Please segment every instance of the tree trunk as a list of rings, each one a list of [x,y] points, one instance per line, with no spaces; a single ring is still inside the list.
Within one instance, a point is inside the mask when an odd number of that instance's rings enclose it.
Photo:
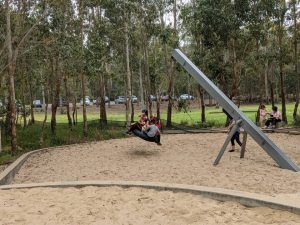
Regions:
[[[172,60],[170,64],[165,64],[170,66],[168,69],[169,73],[168,74],[169,81],[168,86],[168,97],[169,95],[168,101],[167,114],[167,118],[166,127],[171,127],[172,123],[172,109],[173,105],[174,89],[174,80],[175,66],[175,62]],[[173,11],[174,29],[173,38],[176,39],[177,39],[177,2],[178,1],[174,0],[173,7]],[[165,57],[166,57],[170,58],[166,47],[165,48]]]
[[[269,104],[269,95],[268,80],[269,64],[268,59],[265,64],[265,71],[264,82],[265,86],[264,84],[265,88],[265,96],[266,104]]]
[[[280,31],[278,36],[279,42],[279,63],[280,81],[281,96],[282,106],[282,120],[287,123],[286,109],[285,94],[285,90],[284,75],[283,68],[284,64],[283,59],[283,46],[282,41],[283,35],[283,31]],[[284,28],[282,28],[283,24],[280,29],[282,29]]]
[[[68,77],[64,76],[64,80],[65,96],[66,96],[65,101],[67,113],[68,122],[70,130],[71,128],[72,130],[72,119],[70,114],[70,110],[69,103],[70,96],[67,83],[67,78]],[[62,103],[63,105],[63,102]]]
[[[260,107],[263,103],[263,92],[264,88],[263,90],[264,80],[262,74],[261,70],[260,72],[259,62],[256,66],[256,73],[258,74],[259,78],[259,104],[256,115],[256,124],[259,124],[260,116]],[[256,50],[257,60],[259,57],[259,41],[257,37],[256,39]]]
[[[88,134],[87,118],[86,109],[85,99],[86,93],[85,77],[84,70],[83,66],[82,64],[80,71],[81,80],[81,84],[82,92],[81,92],[83,103],[83,132],[85,138],[86,136],[87,138]],[[84,24],[83,13],[83,0],[80,0],[79,5],[80,3],[79,8],[80,26],[81,44],[81,57],[83,63],[84,55],[84,37],[83,28]]]
[[[232,87],[231,98],[238,96],[238,82],[237,65],[236,48],[235,43],[235,39],[232,39]]]
[[[298,59],[297,34],[297,14],[296,5],[296,1],[293,1],[293,10],[294,28],[294,61],[296,84],[296,88],[295,92],[296,100],[293,113],[293,119],[296,120],[297,113],[299,104],[300,84],[300,77],[298,74]]]
[[[22,97],[22,108],[23,120],[24,124],[23,127],[26,128],[27,124],[26,115],[26,111],[25,96],[25,79],[23,71],[22,73],[21,89]]]
[[[100,78],[99,85],[100,101],[100,125],[106,125],[107,123],[107,117],[105,103],[105,84],[104,77],[101,73]]]
[[[59,73],[59,57],[56,58],[56,64],[55,62],[56,67],[54,71],[55,71],[55,74],[52,76],[55,77],[55,89],[52,102],[52,106],[51,125],[51,130],[53,135],[56,135],[56,116],[57,108],[59,104],[60,87],[61,83],[61,77]]]
[[[44,137],[45,125],[47,121],[48,106],[49,98],[49,93],[48,89],[46,89],[46,93],[44,105],[45,105],[44,118],[41,129],[40,142],[40,146],[42,147],[44,143]]]
[[[204,92],[200,85],[198,85],[198,91],[200,99],[201,113],[201,122],[202,126],[206,123],[205,110],[204,94]]]
[[[74,96],[73,101],[73,105],[72,103],[73,107],[73,111],[72,115],[73,119],[73,125],[76,125],[77,123],[77,111],[76,100],[76,96]]]
[[[142,70],[142,59],[140,59],[139,64],[139,88],[141,103],[141,110],[145,109],[144,93],[143,81]]]
[[[17,141],[16,122],[16,111],[15,90],[14,81],[15,73],[17,56],[18,52],[17,47],[13,53],[13,47],[11,31],[11,25],[10,14],[9,1],[7,0],[5,1],[6,13],[6,27],[7,31],[6,38],[6,42],[8,53],[8,65],[9,83],[9,87],[10,109],[10,116],[11,138],[11,153],[12,155],[16,155],[17,149]]]
[[[30,78],[28,82],[29,86],[30,102],[30,107],[31,105],[30,109],[31,119],[31,124],[34,124],[35,122],[34,111],[33,96],[32,83]]]
[[[129,39],[127,19],[126,17],[125,22],[125,41],[126,59],[126,93],[127,97],[126,106],[126,122],[129,127],[131,121],[132,107],[132,103],[131,105],[132,99],[132,92],[131,87],[132,89],[131,80],[130,62],[129,45]]]

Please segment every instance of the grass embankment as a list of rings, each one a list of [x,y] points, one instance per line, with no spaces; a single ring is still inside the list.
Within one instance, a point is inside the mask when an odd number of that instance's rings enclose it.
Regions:
[[[124,131],[124,127],[114,125],[105,127],[103,129],[99,128],[99,121],[90,121],[88,129],[88,136],[86,139],[83,134],[83,127],[82,123],[79,123],[71,129],[69,128],[68,124],[64,123],[58,123],[57,128],[56,135],[52,135],[50,127],[50,124],[46,124],[44,135],[44,139],[43,143],[40,143],[41,131],[41,124],[42,123],[38,122],[32,125],[27,126],[26,128],[18,127],[17,132],[18,152],[17,156],[12,157],[10,153],[10,138],[4,134],[2,136],[2,144],[3,152],[0,153],[0,165],[14,160],[15,158],[24,153],[33,150],[48,147],[58,146],[71,144],[80,143],[88,141],[96,141],[112,139],[125,137]]]

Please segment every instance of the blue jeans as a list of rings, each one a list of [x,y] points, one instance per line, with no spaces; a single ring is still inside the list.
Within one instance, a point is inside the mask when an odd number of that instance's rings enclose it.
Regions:
[[[242,144],[239,137],[240,133],[239,132],[235,132],[231,139],[231,143],[234,147],[235,143],[233,142],[236,141],[241,147],[242,145]]]

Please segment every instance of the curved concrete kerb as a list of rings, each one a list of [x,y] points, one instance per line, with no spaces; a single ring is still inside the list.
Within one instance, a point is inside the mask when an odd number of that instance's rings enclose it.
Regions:
[[[10,184],[13,180],[15,176],[18,172],[24,163],[31,155],[41,152],[46,152],[52,150],[78,145],[79,144],[70,144],[72,145],[57,146],[40,149],[32,151],[29,152],[22,155],[15,161],[10,165],[1,173],[0,174],[0,185],[5,185]],[[87,143],[80,143],[83,144],[89,144]]]
[[[243,205],[250,207],[269,207],[275,209],[283,210],[298,214],[300,215],[300,202],[292,201],[294,202],[288,202],[284,199],[281,199],[274,197],[251,193],[218,188],[191,185],[171,184],[156,182],[125,181],[73,181],[71,182],[58,182],[40,183],[24,184],[6,185],[0,186],[0,190],[17,189],[38,188],[61,188],[74,187],[79,188],[89,186],[105,187],[109,187],[116,186],[124,188],[130,188],[134,187],[141,188],[154,189],[160,191],[166,191],[181,192],[201,195],[209,198],[221,201],[233,201],[238,202]]]

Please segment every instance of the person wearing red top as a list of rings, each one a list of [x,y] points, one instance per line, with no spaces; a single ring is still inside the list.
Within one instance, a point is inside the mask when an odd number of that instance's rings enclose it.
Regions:
[[[148,111],[144,109],[139,117],[140,117],[140,118],[139,122],[138,122],[131,124],[127,132],[125,133],[130,134],[131,134],[133,130],[138,129],[140,131],[141,131],[143,126],[146,124],[147,124],[148,118]]]

